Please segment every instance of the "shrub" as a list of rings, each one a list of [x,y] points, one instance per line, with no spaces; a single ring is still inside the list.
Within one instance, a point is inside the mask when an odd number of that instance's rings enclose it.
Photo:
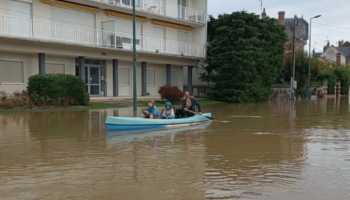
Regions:
[[[21,106],[28,105],[29,103],[29,99],[26,92],[25,91],[21,92],[15,92],[11,95],[12,94],[7,93],[4,91],[0,91],[0,107],[11,108],[17,106]]]
[[[78,77],[73,75],[61,74],[47,74],[45,75],[36,75],[29,77],[28,81],[28,85],[27,89],[30,100],[36,105],[42,105],[40,104],[49,105],[87,105],[89,101],[86,97],[86,92],[85,83]]]
[[[180,101],[183,96],[184,96],[182,91],[176,86],[163,86],[159,88],[158,92],[160,95],[162,100],[163,99],[167,99],[165,100],[169,101],[174,104],[179,101]]]

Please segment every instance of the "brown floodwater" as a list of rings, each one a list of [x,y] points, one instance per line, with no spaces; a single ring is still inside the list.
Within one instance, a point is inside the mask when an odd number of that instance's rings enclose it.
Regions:
[[[215,118],[213,122],[195,127],[138,133],[132,132],[108,132],[104,126],[105,117],[111,115],[128,116],[132,115],[131,108],[67,112],[53,112],[0,115],[0,200],[44,199],[55,200],[67,199],[88,200],[92,199],[105,200],[130,200],[229,199],[261,199],[292,200],[350,199],[350,102],[348,97],[338,99],[313,100],[309,105],[306,101],[299,101],[292,105],[287,101],[274,101],[252,104],[227,104],[204,106],[204,111],[211,112]]]

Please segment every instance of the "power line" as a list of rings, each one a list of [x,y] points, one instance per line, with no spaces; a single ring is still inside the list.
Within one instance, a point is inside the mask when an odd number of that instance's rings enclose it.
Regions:
[[[332,27],[346,29],[350,29],[350,28],[337,26],[330,25],[321,23],[313,22],[314,24],[318,24]]]
[[[313,26],[311,27],[316,28],[317,28],[325,30],[339,33],[346,34],[350,34],[350,33],[343,32],[337,31],[332,30],[319,27]]]

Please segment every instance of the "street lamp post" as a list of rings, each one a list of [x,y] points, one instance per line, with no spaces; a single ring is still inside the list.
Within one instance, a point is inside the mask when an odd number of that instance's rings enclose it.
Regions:
[[[293,39],[292,44],[293,42],[292,52],[293,56],[292,54],[292,71],[291,84],[290,89],[291,87],[291,96],[290,98],[293,102],[294,100],[294,95],[295,97],[294,90],[295,74],[295,33],[296,29],[297,15],[294,16],[293,34]]]
[[[311,76],[310,67],[311,63],[310,65],[311,61],[311,25],[312,19],[321,17],[321,15],[318,15],[312,18],[310,18],[310,27],[309,42],[309,52],[308,67],[308,94],[307,92],[308,96],[308,100],[310,100],[311,94],[310,96],[311,90],[310,83],[311,79],[310,81],[311,77],[309,76]]]
[[[132,0],[133,18],[133,53],[132,57],[133,61],[133,112],[134,117],[136,116],[137,108],[137,103],[136,80],[136,30],[135,13],[135,0]]]

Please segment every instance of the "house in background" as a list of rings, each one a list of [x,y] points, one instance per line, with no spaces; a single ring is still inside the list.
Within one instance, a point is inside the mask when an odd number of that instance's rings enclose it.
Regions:
[[[293,42],[294,28],[295,30],[295,42],[294,40],[295,47],[295,51],[303,51],[305,46],[308,39],[309,31],[309,25],[308,23],[303,17],[294,19],[295,18],[285,18],[285,13],[284,11],[280,11],[279,13],[278,11],[278,20],[277,24],[284,25],[286,29],[286,33],[288,37],[288,41],[284,44],[284,51],[283,56],[284,54],[284,59],[287,59],[292,55],[293,51]]]
[[[338,43],[338,47],[331,45],[328,41],[326,46],[324,46],[323,51],[322,53],[316,53],[314,48],[313,52],[313,57],[325,62],[327,62],[331,64],[336,64],[337,66],[342,65],[350,65],[350,44],[349,42],[339,41]]]
[[[133,95],[132,66],[132,0],[0,0],[0,91],[12,92],[26,89],[28,78],[36,74],[61,73],[79,76],[86,83],[86,91],[92,96],[100,97],[129,96]],[[164,85],[176,85],[183,88],[183,74],[191,74],[199,59],[206,59],[207,9],[207,0],[136,0],[136,45],[138,57],[137,62],[137,94],[142,96],[151,95],[157,95],[158,88]]]

